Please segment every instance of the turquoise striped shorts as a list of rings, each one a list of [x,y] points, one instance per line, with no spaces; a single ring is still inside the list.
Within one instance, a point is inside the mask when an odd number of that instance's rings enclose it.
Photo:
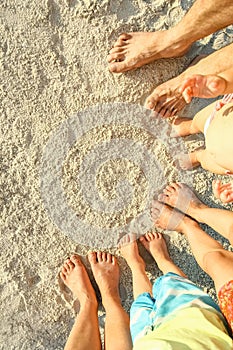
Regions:
[[[137,299],[132,304],[130,312],[130,329],[133,342],[147,334],[148,331],[156,328],[176,311],[189,307],[195,307],[208,309],[219,313],[220,318],[226,323],[224,318],[221,313],[219,306],[215,303],[211,297],[191,281],[174,273],[170,272],[158,278],[154,284],[152,289],[153,297],[148,293],[143,293],[137,297]]]

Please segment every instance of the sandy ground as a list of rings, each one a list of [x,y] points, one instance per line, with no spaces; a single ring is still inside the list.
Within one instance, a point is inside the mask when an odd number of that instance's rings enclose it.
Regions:
[[[142,177],[147,173],[134,165],[134,158],[128,159],[124,151],[129,145],[137,148],[129,154],[141,153],[136,144],[149,142],[143,122],[136,114],[127,115],[127,107],[116,120],[124,102],[139,106],[143,104],[150,91],[157,85],[180,73],[198,53],[208,53],[231,42],[233,38],[233,27],[228,28],[195,44],[186,57],[159,61],[132,72],[115,76],[107,71],[106,54],[121,31],[165,29],[175,24],[185,13],[191,5],[192,1],[139,0],[93,1],[76,0],[4,1],[0,3],[0,21],[1,139],[2,143],[1,162],[1,239],[0,290],[1,294],[0,349],[41,350],[62,350],[74,320],[74,315],[69,297],[61,290],[57,276],[63,261],[73,251],[85,257],[89,250],[110,247],[112,252],[116,253],[115,231],[118,236],[122,227],[141,211],[145,201],[145,192],[154,179],[153,171],[148,173],[149,181]],[[212,281],[197,266],[186,240],[176,233],[165,235],[172,257],[192,280],[204,288],[215,298]],[[79,172],[85,173],[90,168],[87,160],[85,167],[81,168],[85,155],[102,142],[121,139],[123,134],[127,142],[113,152],[109,152],[110,159],[100,158],[106,150],[100,148],[92,155],[98,174],[92,179],[86,178],[84,186],[89,196],[87,203],[81,201],[81,189],[77,187]],[[45,175],[50,159],[62,161],[62,175],[59,181],[68,208],[72,208],[72,218],[74,225],[68,228],[66,213],[61,211],[62,201],[61,193],[54,194],[52,182]],[[107,214],[102,216],[98,211],[108,200],[118,214],[120,203],[114,205],[117,195],[115,185],[125,174],[131,186],[136,188],[136,194],[132,197],[121,180],[120,192],[129,193],[127,198],[133,198],[131,207],[112,219],[111,206],[103,207]],[[199,169],[191,171],[192,184],[203,200],[210,205],[220,205],[211,195],[211,180],[216,176]],[[172,169],[169,155],[157,145],[159,149],[152,156],[158,166],[157,178],[162,175],[161,185],[171,180],[177,180],[180,176]],[[130,272],[123,259],[119,257],[121,271],[121,292],[124,307],[128,310],[132,299],[132,288]],[[153,281],[160,273],[148,255],[141,251],[148,264],[149,275]],[[94,183],[100,194],[95,216],[92,211],[92,187]],[[196,100],[187,108],[186,115],[191,116],[207,102]],[[199,138],[186,138],[185,143],[189,148],[195,147],[203,141]],[[206,226],[207,231],[227,246],[227,242]],[[49,159],[44,156],[49,140],[56,141],[49,149]],[[101,331],[103,331],[104,313],[100,307],[99,315]],[[97,117],[105,115],[107,124],[102,128]],[[124,118],[129,117],[133,120],[124,126]],[[75,223],[75,212],[81,218],[81,222]],[[60,134],[56,131],[62,125],[63,129]],[[66,120],[72,121],[67,129]],[[146,122],[149,115],[144,111]],[[118,102],[118,107],[109,105]],[[110,243],[104,240],[111,236]],[[52,214],[51,207],[57,209]],[[100,240],[99,233],[104,232]],[[98,104],[104,109],[97,109]]]

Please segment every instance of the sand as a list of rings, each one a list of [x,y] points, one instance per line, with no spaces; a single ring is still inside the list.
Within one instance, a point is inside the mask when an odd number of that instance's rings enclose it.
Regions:
[[[141,106],[155,86],[179,74],[198,53],[208,53],[232,42],[233,36],[232,26],[206,38],[195,44],[188,54],[183,58],[161,60],[126,74],[114,75],[109,72],[106,63],[106,56],[114,41],[122,31],[166,29],[179,21],[194,1],[177,1],[169,2],[164,0],[148,1],[139,0],[93,1],[57,0],[27,1],[14,0],[0,2],[0,21],[1,137],[2,145],[1,170],[1,243],[0,288],[1,294],[0,349],[40,350],[44,349],[55,350],[63,349],[74,319],[74,314],[70,297],[59,283],[57,276],[64,259],[73,252],[81,254],[90,273],[85,256],[92,249],[107,249],[116,254],[116,244],[122,230],[129,231],[132,220],[144,210],[145,216],[135,224],[139,234],[148,228],[148,202],[153,194],[152,185],[158,190],[166,182],[189,178],[201,199],[210,205],[220,205],[211,194],[211,180],[216,176],[199,168],[186,175],[180,175],[171,163],[174,147],[161,131],[155,131],[156,124],[150,124],[150,116]],[[204,288],[215,298],[213,284],[206,274],[197,266],[186,241],[180,234],[172,232],[165,236],[172,257],[193,281]],[[119,257],[121,272],[121,293],[124,307],[128,312],[132,297],[132,288],[130,272],[123,259]],[[141,251],[148,264],[148,272],[152,282],[160,273],[148,255]],[[185,115],[192,117],[196,111],[210,101],[195,100],[187,109]],[[189,149],[203,143],[203,139],[194,137],[180,143]],[[203,227],[228,248],[227,242],[208,227]],[[99,315],[101,330],[103,334],[104,312],[100,307]],[[148,164],[154,164],[155,168],[148,168]],[[50,181],[55,173],[56,181]],[[125,195],[120,201],[119,194]],[[126,203],[126,210],[121,206]]]

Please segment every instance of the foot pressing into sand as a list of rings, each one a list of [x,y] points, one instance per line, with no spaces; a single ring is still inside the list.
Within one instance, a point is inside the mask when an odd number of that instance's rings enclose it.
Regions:
[[[199,209],[207,207],[198,199],[193,190],[190,189],[187,185],[180,183],[170,183],[172,184],[168,185],[158,197],[159,201],[169,205],[170,206],[176,208],[186,214],[191,215],[194,209]]]
[[[150,232],[139,238],[141,239],[139,240],[150,253],[156,262],[159,268],[164,274],[168,272],[173,272],[185,277],[184,273],[175,265],[171,259],[167,249],[167,246],[162,234],[158,232],[152,233],[154,232]]]
[[[200,165],[200,161],[198,159],[199,153],[203,151],[195,151],[188,154],[182,154],[177,157],[178,164],[181,169],[186,170],[190,170],[194,168],[199,166]]]
[[[100,291],[102,299],[102,302],[105,308],[108,304],[112,302],[113,299],[119,301],[120,299],[118,287],[119,283],[119,268],[116,257],[109,253],[103,252],[97,251],[99,252],[92,252],[88,254],[88,258],[92,269],[93,274]]]
[[[174,41],[173,36],[169,30],[167,31],[145,32],[139,32],[125,33],[121,34],[115,43],[108,56],[109,68],[110,71],[116,73],[120,73],[140,67],[157,59],[182,56],[188,49],[191,44],[183,43],[182,44]]]
[[[73,255],[68,259],[66,260],[63,266],[61,271],[60,276],[65,285],[72,291],[74,298],[78,299],[80,303],[80,307],[84,306],[87,303],[92,303],[97,305],[97,301],[95,292],[92,286],[86,270],[79,256],[77,255]]]

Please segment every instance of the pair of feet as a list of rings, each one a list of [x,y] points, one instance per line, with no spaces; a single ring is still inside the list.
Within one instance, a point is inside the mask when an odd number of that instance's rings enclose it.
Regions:
[[[94,277],[101,293],[103,304],[106,308],[108,301],[114,299],[120,301],[119,296],[119,268],[117,258],[113,255],[109,253],[99,251],[89,253],[88,257]],[[97,305],[96,295],[85,268],[79,256],[77,255],[73,255],[65,261],[61,271],[60,276],[65,285],[72,291],[74,298],[78,298],[81,308],[87,301]],[[144,236],[140,237],[140,241],[151,254],[155,260],[159,265],[166,261],[170,260],[165,241],[160,233],[148,233]],[[126,260],[131,269],[137,268],[137,265],[146,265],[139,254],[137,243],[133,236],[125,235],[120,243],[120,251],[122,255]]]

